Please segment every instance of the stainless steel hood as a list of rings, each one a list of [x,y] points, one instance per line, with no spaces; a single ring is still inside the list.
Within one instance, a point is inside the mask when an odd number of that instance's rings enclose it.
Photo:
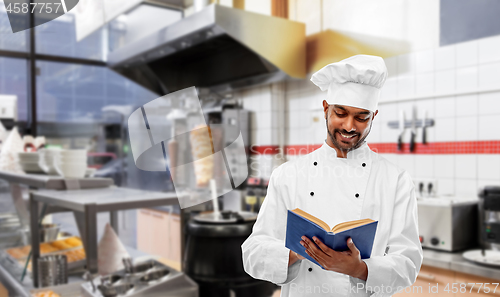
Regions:
[[[108,66],[114,70],[160,95],[193,86],[219,93],[223,93],[248,86],[276,81],[288,78],[304,78],[306,74],[306,41],[304,24],[280,18],[267,16],[233,8],[212,4],[200,11],[173,24],[110,53],[108,57]]]

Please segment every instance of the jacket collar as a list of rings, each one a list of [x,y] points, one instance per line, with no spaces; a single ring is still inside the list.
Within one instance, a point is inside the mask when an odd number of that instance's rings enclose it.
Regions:
[[[347,159],[352,159],[365,160],[369,158],[371,150],[368,146],[365,140],[362,145],[356,149],[352,150],[347,153]],[[336,150],[328,145],[325,140],[320,149],[325,157],[328,159],[345,159],[343,158],[338,158]]]

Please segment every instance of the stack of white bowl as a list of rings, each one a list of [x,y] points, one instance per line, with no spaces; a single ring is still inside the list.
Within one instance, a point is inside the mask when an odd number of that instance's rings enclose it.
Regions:
[[[19,162],[23,170],[27,173],[43,173],[43,171],[40,167],[38,163],[39,163],[39,157],[40,157],[39,153],[35,152],[19,152],[18,154],[19,158]]]
[[[54,164],[57,172],[62,176],[66,178],[84,178],[87,168],[87,150],[60,150],[59,155],[55,160]]]
[[[59,158],[60,153],[61,149],[59,148],[44,148],[46,149],[41,149],[38,151],[40,154],[39,165],[45,173],[52,175],[58,175],[58,173],[55,167],[55,160]]]

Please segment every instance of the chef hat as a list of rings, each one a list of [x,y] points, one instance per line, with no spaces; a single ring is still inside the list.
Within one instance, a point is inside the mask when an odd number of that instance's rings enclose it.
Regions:
[[[356,55],[338,62],[329,64],[312,75],[311,81],[323,91],[328,90],[327,101],[331,104],[336,104],[350,106],[369,110],[374,112],[377,108],[380,91],[387,77],[387,69],[383,59],[381,57],[368,55]]]

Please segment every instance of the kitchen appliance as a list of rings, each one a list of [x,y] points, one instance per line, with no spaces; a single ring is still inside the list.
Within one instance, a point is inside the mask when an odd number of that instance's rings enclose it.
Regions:
[[[164,94],[193,86],[220,94],[251,85],[265,84],[288,78],[304,78],[306,74],[306,47],[305,24],[281,18],[268,16],[215,4],[211,4],[199,11],[143,38],[119,48],[108,55],[108,66],[119,73],[158,94]]]
[[[479,236],[480,246],[485,249],[500,251],[500,187],[496,186],[486,186],[479,192],[479,225],[480,229]]]
[[[225,297],[234,296],[238,297],[271,296],[276,288],[274,284],[252,278],[244,271],[242,259],[241,245],[251,233],[257,214],[246,212],[239,212],[223,211],[219,214],[209,213],[199,214],[189,221],[187,225],[187,239],[183,262],[184,272],[199,284],[200,292],[200,297]]]
[[[92,279],[90,275],[86,274],[87,281],[81,285],[83,296],[88,297],[113,297],[117,296],[138,297],[163,296],[188,297],[198,297],[198,285],[183,273],[169,267],[155,260],[150,260],[133,265],[127,269],[120,270],[112,274]]]
[[[477,245],[477,211],[478,201],[470,199],[454,197],[439,197],[435,198],[423,198],[417,200],[418,210],[418,216],[419,234],[422,247],[453,252],[473,247]]]

